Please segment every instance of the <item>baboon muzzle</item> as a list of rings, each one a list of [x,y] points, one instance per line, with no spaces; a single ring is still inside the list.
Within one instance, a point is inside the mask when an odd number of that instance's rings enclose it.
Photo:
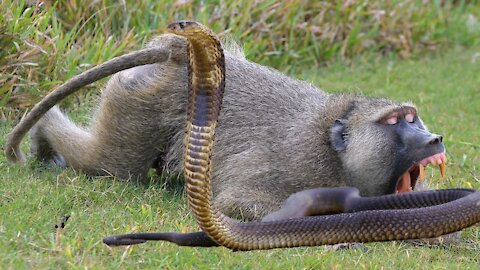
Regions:
[[[444,152],[445,150],[444,144],[442,142],[444,138],[440,135],[431,133],[424,129],[419,127],[413,123],[408,123],[399,123],[396,129],[398,135],[399,133],[401,144],[407,149],[407,153],[411,153],[411,157],[414,162],[417,162],[429,156],[440,153]]]

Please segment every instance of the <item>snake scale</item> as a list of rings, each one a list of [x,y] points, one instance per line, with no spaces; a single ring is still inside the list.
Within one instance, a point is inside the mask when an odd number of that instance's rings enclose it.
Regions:
[[[184,174],[189,205],[196,220],[203,232],[193,233],[143,233],[111,236],[104,238],[104,243],[111,245],[124,245],[142,243],[148,240],[164,240],[187,246],[224,246],[233,250],[249,250],[321,245],[349,242],[371,242],[436,237],[463,229],[480,221],[480,192],[467,189],[456,189],[419,192],[364,198],[358,196],[358,190],[353,188],[319,189],[314,191],[319,195],[327,195],[336,194],[334,200],[339,202],[335,209],[325,209],[337,214],[279,220],[275,221],[243,223],[226,216],[214,208],[212,204],[211,175],[212,169],[211,160],[215,132],[221,107],[225,81],[225,62],[221,42],[210,29],[194,21],[178,21],[167,26],[170,32],[186,37],[189,42],[188,52],[189,58],[189,92],[184,155]],[[331,204],[330,200],[318,203]]]

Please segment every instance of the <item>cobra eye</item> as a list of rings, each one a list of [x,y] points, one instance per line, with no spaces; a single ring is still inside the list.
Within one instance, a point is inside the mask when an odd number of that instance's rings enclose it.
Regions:
[[[397,124],[398,120],[397,116],[392,116],[388,118],[387,117],[386,123],[390,125],[394,125]]]
[[[410,123],[413,123],[414,121],[414,114],[408,113],[410,114],[405,115],[405,120]]]

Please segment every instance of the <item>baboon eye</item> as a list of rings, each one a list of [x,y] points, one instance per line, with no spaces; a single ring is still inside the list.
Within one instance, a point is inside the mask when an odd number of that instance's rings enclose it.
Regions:
[[[410,113],[405,115],[405,120],[410,123],[413,123],[414,121],[414,115]]]
[[[397,116],[392,116],[386,119],[387,124],[391,125],[395,125],[398,121],[398,120]]]

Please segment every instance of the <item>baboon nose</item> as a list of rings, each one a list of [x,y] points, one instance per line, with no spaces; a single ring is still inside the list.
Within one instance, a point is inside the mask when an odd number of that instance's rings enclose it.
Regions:
[[[429,142],[430,146],[431,145],[442,143],[443,139],[444,138],[440,135],[434,135],[432,139]]]

